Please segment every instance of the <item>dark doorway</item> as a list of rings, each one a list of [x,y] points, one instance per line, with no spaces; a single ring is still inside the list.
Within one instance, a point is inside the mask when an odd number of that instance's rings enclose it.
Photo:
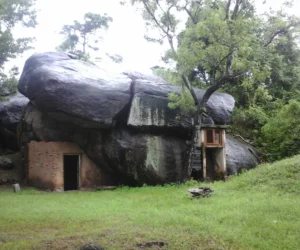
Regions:
[[[224,173],[223,168],[224,170],[223,155],[223,148],[207,148],[205,149],[206,155],[206,178],[209,180],[222,180],[224,177]]]
[[[216,179],[215,166],[215,149],[213,148],[206,148],[206,177],[210,180],[214,180]]]
[[[79,155],[64,155],[64,189],[65,191],[72,190],[76,190],[78,189],[79,175],[78,176],[79,170]]]

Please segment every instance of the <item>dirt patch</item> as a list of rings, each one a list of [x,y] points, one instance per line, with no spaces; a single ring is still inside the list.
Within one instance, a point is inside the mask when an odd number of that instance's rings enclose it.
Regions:
[[[37,246],[32,249],[34,250],[38,250],[42,249],[49,250],[64,250],[79,249],[80,246],[84,244],[84,238],[82,237],[78,237],[73,236],[69,237],[52,240],[47,240],[43,241]]]

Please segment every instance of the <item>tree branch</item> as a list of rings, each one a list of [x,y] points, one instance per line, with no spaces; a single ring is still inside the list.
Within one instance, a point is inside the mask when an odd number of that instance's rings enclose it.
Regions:
[[[223,85],[227,82],[234,79],[239,77],[245,74],[247,71],[243,70],[245,71],[240,71],[231,76],[227,75],[227,74],[222,76],[222,77],[217,80],[216,79],[213,85],[212,85],[207,89],[206,89],[205,93],[202,98],[200,102],[199,103],[199,109],[204,108],[207,102],[213,93],[217,90]]]
[[[289,25],[284,28],[281,29],[277,31],[272,35],[271,36],[268,41],[264,46],[265,47],[269,46],[277,36],[284,33],[288,31],[288,29],[295,27],[300,26],[300,21],[299,21],[295,23],[293,23]]]
[[[167,36],[168,34],[168,33],[159,23],[154,14],[149,7],[146,2],[147,2],[147,0],[143,0],[142,2],[148,13],[152,18],[155,23],[159,29],[163,31],[163,34],[164,32]]]
[[[151,10],[147,4],[147,0],[143,0],[142,2],[148,13],[152,18],[152,19],[158,28],[167,36],[169,44],[174,54],[177,55],[175,48],[174,49],[173,36],[169,33],[170,27],[170,25],[168,25],[168,29],[166,30],[164,29],[162,25],[161,26],[155,15]],[[161,10],[165,13],[165,12],[160,5],[158,1],[156,1]],[[168,13],[168,18],[170,23],[170,18]],[[172,5],[169,9],[170,11],[170,8],[174,7],[174,5]]]
[[[185,75],[182,75],[182,79],[186,87],[190,92],[194,100],[196,107],[198,104],[198,99],[193,88],[192,87],[188,79]]]
[[[242,0],[236,0],[236,2],[231,18],[232,20],[236,20],[240,5],[242,2]]]
[[[226,7],[226,12],[225,10],[226,14],[225,20],[228,20],[229,18],[229,14],[230,10],[231,0],[228,0]]]
[[[184,9],[188,15],[191,19],[194,24],[197,24],[197,22],[193,16],[191,12],[187,7],[187,4],[184,8]]]

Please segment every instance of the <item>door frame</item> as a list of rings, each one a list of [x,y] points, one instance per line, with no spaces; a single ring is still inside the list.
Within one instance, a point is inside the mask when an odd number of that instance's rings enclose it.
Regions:
[[[77,189],[75,190],[80,190],[81,184],[81,154],[71,153],[65,153],[67,154],[63,154],[63,179],[65,175],[64,161],[64,157],[67,156],[78,156],[77,171]],[[65,187],[65,182],[64,184],[64,189]]]

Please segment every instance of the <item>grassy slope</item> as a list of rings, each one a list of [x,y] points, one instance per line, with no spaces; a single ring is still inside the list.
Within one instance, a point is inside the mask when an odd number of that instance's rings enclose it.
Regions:
[[[163,241],[168,243],[168,249],[299,249],[300,243],[300,209],[300,155],[292,158],[269,165],[261,165],[256,169],[232,178],[227,182],[218,182],[209,185],[216,191],[211,198],[193,200],[187,197],[187,187],[199,185],[194,182],[178,186],[131,188],[121,188],[114,191],[90,192],[47,193],[33,190],[27,190],[15,195],[9,190],[0,189],[0,249],[73,249],[88,241],[95,241],[109,249],[138,249],[137,244],[149,241]]]

